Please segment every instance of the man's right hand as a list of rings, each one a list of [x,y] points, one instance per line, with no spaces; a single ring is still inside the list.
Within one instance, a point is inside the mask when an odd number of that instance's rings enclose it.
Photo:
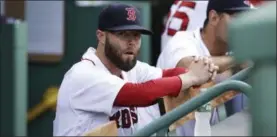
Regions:
[[[215,66],[212,62],[208,57],[196,57],[195,56],[194,61],[192,61],[188,69],[189,70],[188,73],[183,74],[179,75],[183,83],[182,90],[189,88],[190,86],[201,85],[212,79],[213,80],[216,76],[218,70],[218,66]],[[189,87],[187,86],[190,85]]]

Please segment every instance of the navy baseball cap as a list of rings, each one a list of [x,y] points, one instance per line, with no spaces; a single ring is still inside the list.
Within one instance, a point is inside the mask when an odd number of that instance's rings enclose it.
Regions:
[[[107,6],[107,7],[103,9],[99,16],[98,28],[99,30],[108,31],[138,31],[142,33],[143,34],[149,35],[153,33],[149,30],[143,27],[141,23],[141,18],[139,10],[136,7],[129,5],[118,3],[114,3]]]
[[[218,12],[224,13],[231,14],[243,11],[250,10],[251,8],[250,3],[249,5],[249,1],[243,0],[209,0],[207,10],[207,16],[208,18],[209,11],[214,10]]]

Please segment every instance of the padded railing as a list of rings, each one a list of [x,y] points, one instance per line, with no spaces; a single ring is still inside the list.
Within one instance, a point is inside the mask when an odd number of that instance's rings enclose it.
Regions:
[[[245,80],[249,74],[252,68],[253,67],[249,67],[237,73],[228,79],[212,87],[205,89],[206,91],[202,93],[198,96],[192,99],[181,105],[172,111],[162,116],[158,119],[152,122],[134,134],[133,136],[150,136],[157,132],[161,131],[165,131],[170,125],[179,119],[205,104],[211,100],[227,91],[234,90],[242,92],[248,96],[249,96],[249,92],[251,91],[251,86],[244,82],[238,80]],[[161,133],[165,132],[161,132],[156,135],[161,137]]]
[[[234,90],[242,92],[248,96],[251,90],[251,86],[247,84],[244,82],[236,80],[229,80],[218,84],[210,88],[207,88],[205,92],[201,93],[199,96],[192,99],[181,105],[172,111],[162,116],[158,119],[152,122],[134,134],[133,136],[150,136],[158,131],[168,127],[173,123],[184,116],[188,114],[194,110],[207,103],[211,100],[223,93],[227,91]]]

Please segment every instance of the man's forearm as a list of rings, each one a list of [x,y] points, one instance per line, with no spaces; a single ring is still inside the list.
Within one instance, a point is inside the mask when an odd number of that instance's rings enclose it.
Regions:
[[[163,78],[156,79],[152,80],[142,83],[126,83],[120,90],[115,100],[114,104],[115,106],[119,106],[130,107],[128,106],[145,107],[151,105],[152,105],[157,102],[155,101],[158,99],[165,96],[171,96],[175,97],[178,96],[180,91],[184,91],[190,87],[193,86],[193,82],[194,80],[189,73],[186,73],[188,69],[182,68],[175,68],[171,69],[163,70]]]
[[[210,57],[215,65],[219,67],[218,73],[224,72],[224,71],[229,69],[229,68],[233,66],[234,62],[235,61],[231,58],[233,57],[227,56],[212,56],[214,57]],[[190,64],[193,60],[193,57],[184,57],[184,58],[180,60],[176,66],[177,67],[183,67],[188,68]]]
[[[178,96],[178,95],[182,88],[182,79],[177,76],[173,76],[175,77],[169,77],[152,80],[142,83],[126,83],[120,90],[114,102],[115,107],[116,106],[127,107],[133,106],[140,107],[144,107],[152,105],[158,99],[165,96]]]
[[[218,72],[220,73],[225,71],[226,70],[227,70],[233,66],[234,65],[234,61],[232,57],[230,56],[215,56],[211,57],[211,58],[214,64],[218,66],[219,68]]]

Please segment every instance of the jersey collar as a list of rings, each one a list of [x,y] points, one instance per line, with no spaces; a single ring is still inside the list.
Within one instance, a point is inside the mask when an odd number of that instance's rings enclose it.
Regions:
[[[96,53],[95,55],[96,51],[93,47],[89,47],[85,53],[83,54],[82,59],[86,60],[90,60],[90,61],[94,62],[95,66],[100,67],[106,70],[107,72],[108,70],[101,61],[96,55]]]
[[[95,66],[103,68],[103,69],[109,73],[110,73],[110,72],[101,61],[96,55],[96,53],[95,55],[96,51],[93,47],[89,47],[85,53],[83,54],[82,59],[85,60],[89,60],[93,62],[94,62]],[[126,72],[122,71],[121,74],[122,72],[122,79],[127,79]]]

